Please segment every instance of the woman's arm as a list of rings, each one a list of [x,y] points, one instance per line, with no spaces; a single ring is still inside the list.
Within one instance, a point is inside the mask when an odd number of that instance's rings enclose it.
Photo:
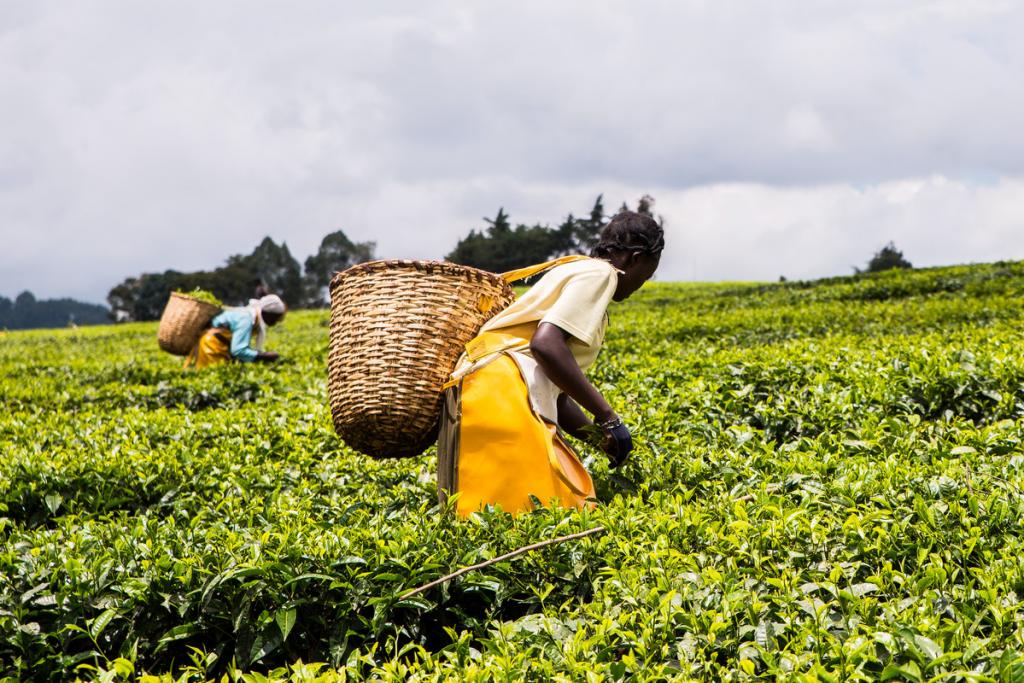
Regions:
[[[573,437],[583,441],[588,441],[587,428],[593,427],[593,423],[585,414],[576,402],[569,398],[567,394],[561,393],[557,400],[557,413],[558,425]]]
[[[597,389],[589,382],[570,351],[567,344],[569,334],[554,324],[543,322],[538,325],[530,343],[531,354],[551,381],[580,406],[592,414],[597,422],[604,423],[617,417],[616,413]],[[566,430],[571,428],[566,424]]]
[[[259,353],[250,346],[251,337],[254,324],[248,312],[240,314],[233,312],[229,319],[232,338],[230,352],[234,359],[244,362],[251,362],[257,359]]]
[[[572,435],[586,441],[586,427],[593,424],[582,412],[580,404],[593,414],[596,422],[603,427],[605,434],[601,447],[610,457],[613,467],[617,467],[623,463],[633,447],[631,434],[601,394],[586,378],[565,342],[570,335],[554,324],[542,322],[532,337],[530,347],[533,357],[552,381],[564,392],[557,402],[559,424]]]

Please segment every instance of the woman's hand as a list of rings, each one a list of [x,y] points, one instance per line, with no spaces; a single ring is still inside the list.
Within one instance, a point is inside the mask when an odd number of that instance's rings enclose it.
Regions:
[[[610,459],[612,468],[616,468],[623,464],[633,449],[633,442],[629,430],[621,420],[617,417],[612,420],[600,425],[604,432],[602,448]]]

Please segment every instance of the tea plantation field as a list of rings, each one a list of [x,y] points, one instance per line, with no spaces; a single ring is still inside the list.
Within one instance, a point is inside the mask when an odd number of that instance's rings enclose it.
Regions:
[[[460,522],[438,512],[432,456],[379,463],[347,450],[333,434],[326,399],[327,312],[296,312],[270,334],[270,347],[286,357],[278,366],[237,366],[191,374],[156,348],[154,323],[0,335],[0,681],[407,680],[1024,681],[1024,262],[781,284],[649,285],[631,301],[612,307],[609,341],[592,376],[635,430],[638,448],[630,464],[612,473],[596,451],[587,455],[603,505],[588,513],[543,510],[515,520],[495,512]],[[600,526],[607,532],[521,555],[403,600],[402,593],[458,569],[532,543]]]

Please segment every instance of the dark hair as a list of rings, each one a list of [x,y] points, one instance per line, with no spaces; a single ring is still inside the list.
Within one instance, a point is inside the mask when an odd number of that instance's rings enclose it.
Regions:
[[[602,230],[597,245],[592,249],[591,256],[604,258],[610,256],[613,251],[637,251],[648,254],[656,254],[662,251],[665,243],[663,229],[652,216],[631,211],[622,211],[614,216]]]

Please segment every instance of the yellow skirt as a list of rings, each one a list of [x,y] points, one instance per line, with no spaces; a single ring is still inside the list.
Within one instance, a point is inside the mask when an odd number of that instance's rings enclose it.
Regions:
[[[526,383],[516,362],[505,353],[446,391],[438,449],[438,485],[442,504],[452,494],[459,493],[455,511],[464,518],[486,505],[493,505],[517,515],[532,510],[536,504],[581,507],[593,505],[595,494],[592,479],[573,450],[561,437],[556,427],[540,418],[531,408]]]
[[[184,362],[184,367],[199,369],[231,361],[230,348],[232,337],[231,331],[223,328],[210,328],[204,334]]]

